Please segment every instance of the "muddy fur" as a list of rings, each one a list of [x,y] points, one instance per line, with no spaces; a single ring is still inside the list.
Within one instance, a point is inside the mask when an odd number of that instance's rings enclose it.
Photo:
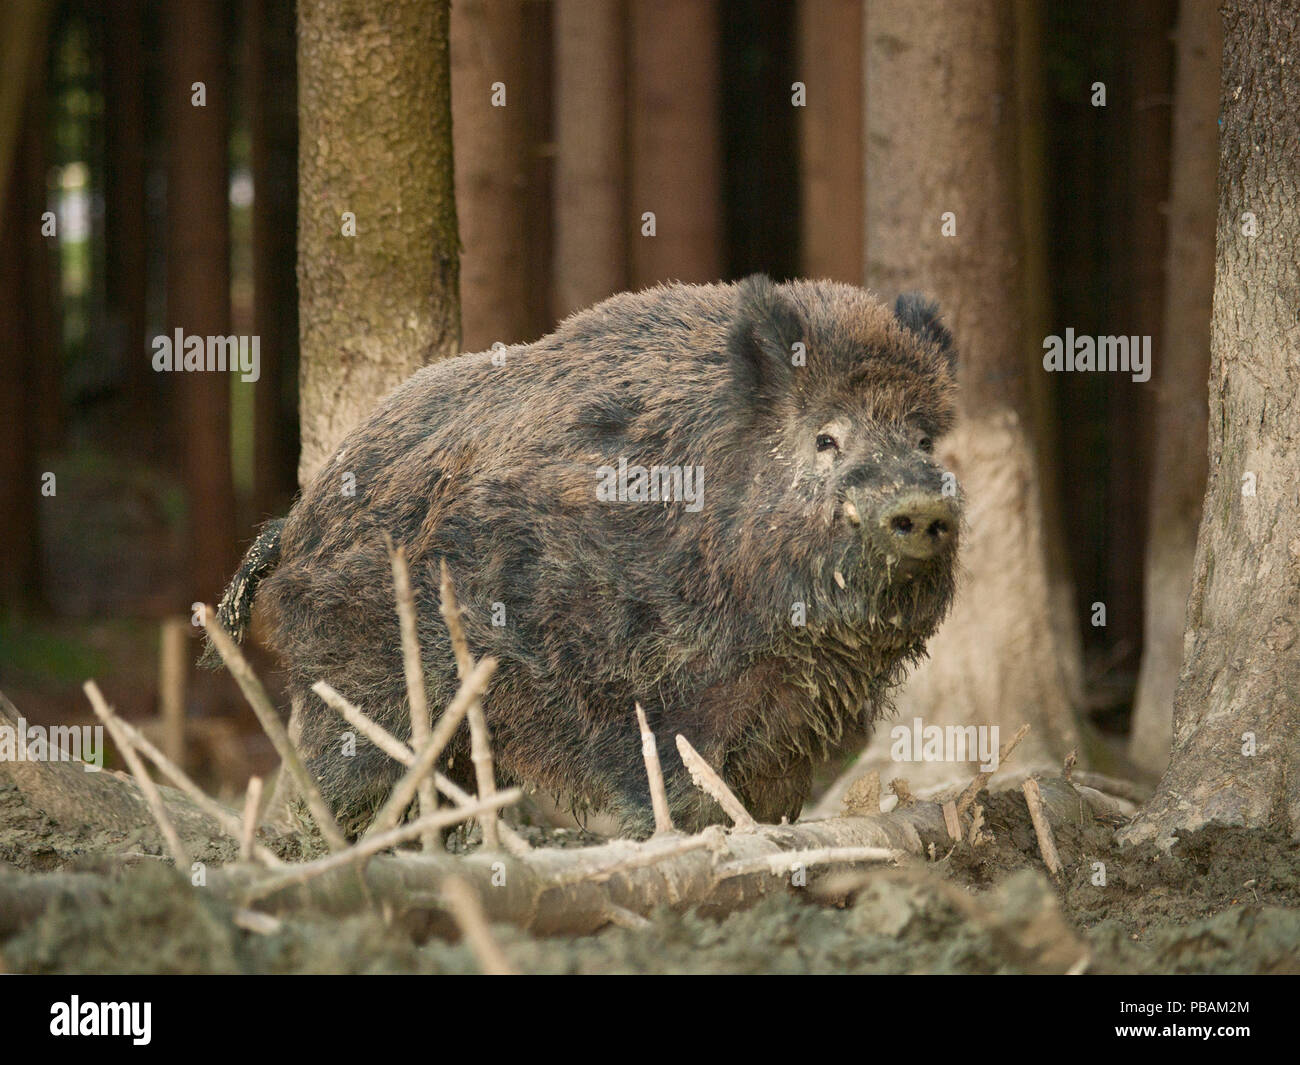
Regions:
[[[960,502],[947,495],[954,532],[932,560],[899,559],[880,530],[881,510],[901,497],[939,498],[943,472],[929,460],[929,446],[953,421],[952,341],[931,303],[905,296],[892,309],[859,288],[827,282],[774,283],[760,276],[732,285],[670,285],[614,297],[563,322],[555,333],[532,344],[446,360],[415,373],[352,432],[288,514],[254,545],[255,594],[301,710],[301,743],[328,799],[349,832],[364,826],[397,777],[398,765],[358,737],[354,757],[345,755],[345,723],[309,691],[323,678],[398,736],[410,735],[386,534],[405,547],[412,571],[430,706],[443,706],[457,687],[453,657],[438,609],[438,561],[445,558],[455,581],[472,652],[499,658],[500,667],[484,701],[499,776],[616,813],[627,833],[644,836],[653,822],[633,703],[640,702],[657,737],[675,821],[688,829],[723,815],[689,783],[673,738],[680,732],[721,772],[758,819],[796,818],[809,790],[812,762],[834,743],[865,734],[950,605]],[[602,502],[598,468],[630,464],[703,467],[703,506],[693,513],[684,502]],[[449,775],[472,783],[464,728],[451,752]],[[227,623],[240,629],[252,596],[240,592]],[[846,499],[858,509],[861,527],[846,519]],[[791,358],[797,343],[806,345],[806,366]]]

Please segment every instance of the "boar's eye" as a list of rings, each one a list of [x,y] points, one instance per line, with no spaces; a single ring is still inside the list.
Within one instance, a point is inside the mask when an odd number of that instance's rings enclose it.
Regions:
[[[833,450],[839,452],[839,445],[836,439],[828,433],[819,433],[816,439],[816,446],[818,452]]]
[[[933,452],[934,445],[931,436],[925,435],[918,440],[917,447],[922,451],[928,454]]]

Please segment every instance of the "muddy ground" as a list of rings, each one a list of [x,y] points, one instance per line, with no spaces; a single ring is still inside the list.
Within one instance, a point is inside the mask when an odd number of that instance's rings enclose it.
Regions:
[[[902,865],[824,874],[721,920],[665,910],[638,932],[612,927],[584,937],[539,939],[502,924],[494,930],[513,966],[526,973],[993,973],[1086,971],[1092,973],[1300,973],[1300,846],[1262,831],[1207,828],[1177,843],[1169,855],[1149,846],[1118,850],[1109,825],[1059,826],[1058,842],[1067,871],[1059,888],[1045,874],[1018,791],[985,798],[990,842]],[[30,807],[15,787],[0,779],[0,889],[9,890],[49,872],[90,870],[105,873],[105,890],[94,904],[57,899],[27,921],[0,920],[0,964],[8,972],[251,972],[476,972],[477,965],[467,946],[434,939],[417,942],[378,912],[341,919],[299,911],[269,934],[239,927],[233,906],[182,879],[164,860],[151,830],[124,837],[68,831]],[[198,857],[216,863],[231,856],[224,842]],[[578,845],[593,841],[569,832],[554,842]]]

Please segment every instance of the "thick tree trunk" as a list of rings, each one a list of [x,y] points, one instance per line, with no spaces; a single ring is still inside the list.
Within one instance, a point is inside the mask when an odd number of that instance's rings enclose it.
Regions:
[[[41,471],[38,467],[39,414],[22,383],[41,380],[41,351],[58,351],[50,336],[42,336],[43,324],[33,287],[48,283],[48,238],[41,236],[41,215],[45,208],[43,160],[46,154],[36,146],[46,134],[38,119],[44,110],[40,95],[43,84],[45,24],[38,25],[39,41],[31,45],[23,60],[33,68],[30,79],[15,78],[23,87],[10,171],[1,179],[0,223],[11,238],[0,261],[0,377],[8,384],[0,390],[0,514],[4,515],[4,530],[0,537],[0,603],[31,608],[40,605],[39,506],[55,501],[41,495]]]
[[[952,614],[929,645],[930,657],[910,678],[897,701],[901,722],[998,726],[1004,740],[1023,722],[1033,726],[1014,763],[1022,774],[1056,762],[1078,743],[1070,695],[1078,670],[1058,623],[1036,460],[1029,375],[1041,372],[1039,340],[1026,336],[1025,257],[1022,230],[1014,8],[998,2],[882,0],[869,8],[865,46],[867,76],[866,233],[868,283],[887,293],[919,287],[935,296],[955,332],[961,359],[962,419],[941,450],[941,460],[956,473],[969,503],[961,553],[961,582]],[[894,764],[885,722],[860,764],[908,778],[914,788],[952,777],[955,768],[938,763]],[[955,236],[943,236],[944,212],[952,212]]]
[[[1171,837],[1209,822],[1250,826],[1273,825],[1300,839],[1300,656],[1297,652],[1297,626],[1300,622],[1300,506],[1294,480],[1300,465],[1300,410],[1294,388],[1300,350],[1295,308],[1300,307],[1300,263],[1296,257],[1300,211],[1300,81],[1291,63],[1300,48],[1300,11],[1288,0],[1231,0],[1223,5],[1224,39],[1218,179],[1217,273],[1214,294],[1209,400],[1209,474],[1187,614],[1186,651],[1174,704],[1172,757],[1156,794],[1125,835],[1130,841]]]
[[[277,513],[296,487],[297,447],[296,389],[291,386],[297,369],[298,299],[296,276],[296,236],[297,114],[295,21],[293,0],[247,0],[245,8],[248,37],[248,108],[254,190],[252,233],[255,332],[260,338],[262,374],[255,387],[255,517]]]
[[[557,319],[588,306],[625,287],[628,225],[625,198],[625,15],[623,3],[612,0],[557,0],[554,43],[556,156],[555,199],[555,255],[552,310]]]
[[[122,368],[120,380],[124,395],[126,442],[140,454],[154,454],[163,443],[155,432],[159,414],[159,381],[151,366],[146,314],[147,282],[145,80],[145,8],[143,0],[115,0],[105,21],[104,106],[107,165],[105,169],[105,290],[108,342]]]
[[[720,198],[719,190],[721,153],[717,109],[718,68],[717,13],[714,0],[629,0],[630,28],[631,169],[630,184],[631,281],[638,288],[671,279],[692,282],[717,281],[722,268]],[[654,235],[647,235],[645,214],[654,213]]]
[[[525,73],[524,0],[455,0],[451,17],[451,78],[454,125],[456,198],[462,247],[460,269],[462,334],[464,351],[482,351],[498,341],[507,345],[535,338],[535,325],[529,313],[529,275],[528,222],[531,130],[528,120],[528,93],[533,89]]]
[[[363,0],[302,0],[298,3],[300,383],[302,449],[299,482],[308,482],[346,434],[387,392],[421,366],[459,349],[458,262],[452,155],[447,0],[391,0],[380,7]],[[355,236],[343,235],[350,219],[355,219]]]
[[[860,284],[863,277],[863,81],[862,58],[863,5],[861,0],[801,0],[798,15],[798,64],[795,77],[807,87],[806,105],[798,110],[801,180],[801,273],[806,277],[825,278]]]
[[[1217,129],[1222,32],[1218,8],[1201,0],[1183,0],[1178,24],[1167,273],[1164,297],[1164,341],[1153,371],[1156,394],[1146,565],[1145,624],[1142,661],[1134,707],[1130,752],[1136,764],[1156,774],[1167,766],[1172,733],[1172,708],[1183,652],[1183,634],[1206,476],[1204,457],[1208,444],[1206,380],[1209,372],[1210,310],[1214,290]]]
[[[1152,337],[1153,362],[1158,366],[1164,357],[1161,312],[1163,294],[1166,218],[1162,209],[1169,191],[1170,114],[1173,6],[1169,0],[1127,0],[1122,6],[1122,79],[1110,100],[1117,164],[1105,168],[1109,187],[1108,240],[1118,276],[1103,318],[1110,326],[1098,332]],[[1106,607],[1106,646],[1127,681],[1117,686],[1123,697],[1130,693],[1143,632],[1143,577],[1148,507],[1151,389],[1135,384],[1128,376],[1115,374],[1106,378],[1107,434],[1105,481],[1106,542],[1104,555],[1106,575],[1104,599]]]
[[[167,87],[170,134],[167,193],[167,316],[169,331],[181,329],[186,337],[228,336],[230,329],[230,258],[228,176],[229,91],[224,6],[219,0],[197,0],[167,8]],[[183,446],[189,511],[190,601],[209,602],[219,597],[236,560],[234,495],[230,447],[230,374],[213,370],[173,374],[170,384],[180,397],[178,434]],[[205,106],[192,103],[198,82],[203,82]]]

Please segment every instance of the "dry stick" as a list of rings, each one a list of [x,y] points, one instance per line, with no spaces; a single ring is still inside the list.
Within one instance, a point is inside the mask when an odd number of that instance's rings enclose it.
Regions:
[[[433,775],[434,784],[440,792],[460,807],[472,805],[476,800],[474,796],[467,792],[442,774],[435,771]],[[498,827],[504,847],[512,856],[523,857],[529,854],[532,848],[526,839],[512,828],[503,820],[498,820]]]
[[[330,707],[334,709],[357,731],[386,754],[405,765],[409,766],[416,760],[413,750],[367,716],[325,681],[319,681],[312,685],[312,690]]]
[[[996,770],[978,773],[962,793],[957,802],[957,811],[959,816],[965,813],[978,794]],[[1001,768],[1019,743],[1031,729],[1028,723],[1022,725],[1008,742],[1001,749],[997,768]]]
[[[183,763],[185,740],[185,697],[188,663],[186,652],[189,624],[186,618],[167,618],[161,623],[159,689],[163,730],[163,747],[173,763]]]
[[[695,784],[717,801],[739,830],[754,830],[758,824],[718,774],[698,753],[684,736],[677,734],[676,741],[679,753]]]
[[[580,867],[556,876],[552,882],[553,886],[565,886],[578,883],[604,881],[617,874],[657,864],[662,861],[700,849],[716,849],[720,844],[719,826],[712,826],[712,831],[708,829],[694,836],[679,836],[675,839],[667,839],[663,848],[645,845],[629,856],[619,858],[602,866],[590,867]]]
[[[248,782],[243,813],[242,829],[240,840],[239,861],[247,861],[251,859],[258,817],[258,812],[264,783],[260,777],[252,776]]]
[[[260,899],[285,887],[304,882],[331,871],[364,861],[375,854],[418,836],[431,829],[438,830],[480,815],[483,811],[498,809],[516,802],[523,796],[520,788],[510,788],[495,795],[491,800],[476,803],[472,806],[451,810],[442,808],[436,813],[422,816],[411,822],[371,837],[364,837],[351,847],[311,862],[286,866],[284,871],[252,885],[245,891],[248,901]]]
[[[170,852],[177,869],[183,873],[188,872],[190,861],[178,834],[167,812],[161,796],[149,775],[116,716],[107,704],[102,694],[93,680],[87,680],[83,685],[83,689],[90,701],[93,709],[110,733],[137,782]]]
[[[500,946],[491,932],[486,915],[476,892],[467,882],[459,877],[446,877],[441,886],[443,899],[454,920],[475,956],[483,972],[488,975],[516,975]]]
[[[393,574],[411,726],[411,745],[418,750],[427,742],[430,729],[429,714],[418,634],[415,606],[404,548],[394,548],[391,537],[385,534]],[[425,778],[418,787],[419,808],[421,813],[433,813],[438,807],[433,781]],[[434,833],[428,833],[422,839],[422,850],[432,852],[441,849],[441,839]]]
[[[958,841],[963,838],[962,830],[955,803],[950,800],[943,803],[941,807],[947,831],[951,840]]]
[[[649,786],[655,822],[655,834],[674,832],[674,826],[671,818],[662,771],[657,752],[657,744],[653,732],[649,729],[646,716],[640,704],[636,702],[635,709],[642,741],[642,751],[649,780]]]
[[[471,759],[474,766],[479,796],[484,799],[490,798],[496,789],[490,736],[480,699],[475,698],[467,711],[471,737]],[[440,563],[440,611],[448,630],[462,684],[473,667],[473,660],[460,620],[460,610],[447,564],[444,558]],[[499,848],[499,835],[495,816],[487,815],[481,822],[484,847],[491,849]]]
[[[766,871],[774,875],[781,875],[791,871],[792,866],[797,864],[806,867],[816,865],[867,862],[888,862],[900,860],[904,852],[895,849],[867,846],[844,846],[819,848],[796,851],[786,851],[735,861],[720,867],[717,874],[719,880]]]
[[[407,772],[398,783],[364,835],[367,839],[394,826],[416,795],[419,783],[428,776],[434,764],[449,742],[474,701],[481,695],[497,665],[494,658],[484,658],[462,682],[459,690],[439,719],[423,749],[419,752]],[[479,796],[485,803],[492,796]]]
[[[218,622],[216,612],[209,604],[201,607],[205,628],[214,646],[238,684],[299,790],[329,849],[336,852],[345,850],[347,843],[319,789],[300,758],[264,688],[237,646]]]
[[[177,765],[173,762],[140,731],[128,722],[118,716],[117,723],[133,747],[150,760],[176,787],[190,798],[205,813],[214,819],[224,832],[233,839],[241,840],[243,830],[241,822],[228,809],[212,799]],[[276,866],[284,864],[274,853],[258,844],[253,850],[259,859],[268,866]]]
[[[1032,778],[1027,778],[1021,784],[1043,859],[1053,878],[1059,880],[1062,872],[1061,863],[1050,824],[1045,812],[1042,798],[1038,783]]]
[[[313,685],[313,691],[329,706],[339,712],[344,719],[378,748],[403,765],[409,767],[414,764],[416,757],[412,749],[362,712],[328,684],[321,681]],[[474,797],[440,773],[434,772],[432,779],[435,787],[460,807],[474,802]],[[532,849],[525,839],[503,822],[498,824],[506,850],[515,855],[526,853]]]

